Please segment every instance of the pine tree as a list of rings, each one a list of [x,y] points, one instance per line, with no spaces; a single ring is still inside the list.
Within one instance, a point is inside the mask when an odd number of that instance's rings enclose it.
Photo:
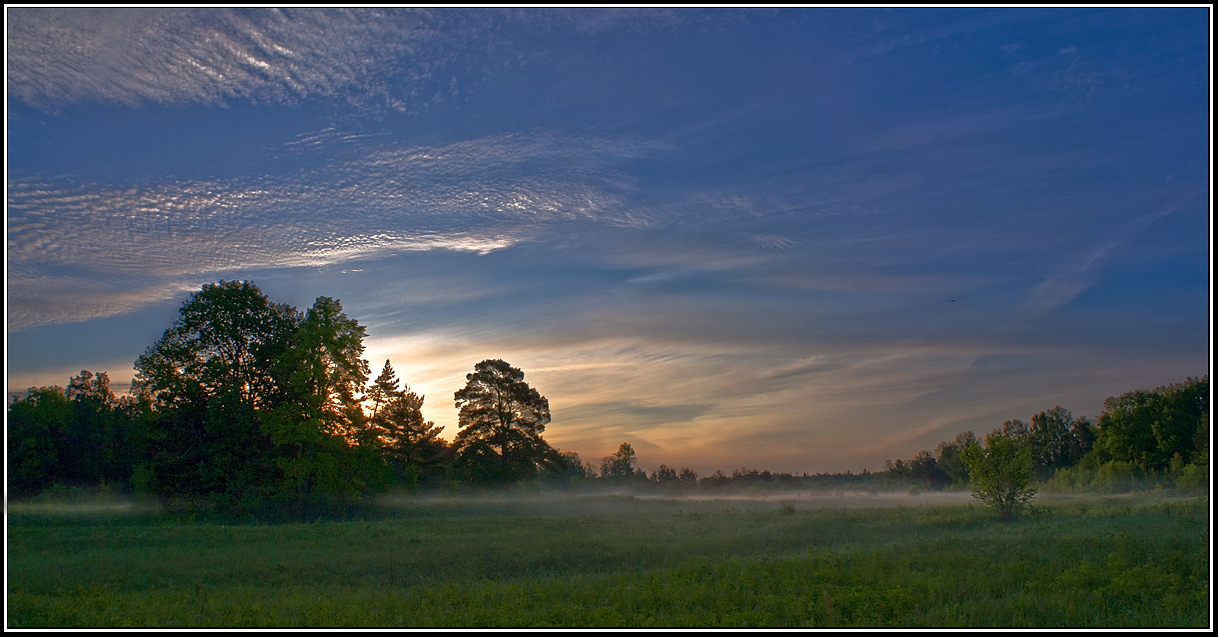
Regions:
[[[370,421],[380,439],[382,453],[401,475],[412,481],[414,476],[426,479],[437,477],[443,472],[443,464],[447,456],[447,444],[437,435],[444,428],[424,419],[421,410],[424,399],[406,386],[399,389],[399,381],[388,359],[381,373],[367,391],[367,397],[373,401],[373,414]]]
[[[366,393],[366,399],[373,401],[373,409],[372,418],[376,417],[379,407],[390,399],[390,397],[398,392],[398,386],[399,382],[389,360],[387,359],[381,373],[369,387]]]

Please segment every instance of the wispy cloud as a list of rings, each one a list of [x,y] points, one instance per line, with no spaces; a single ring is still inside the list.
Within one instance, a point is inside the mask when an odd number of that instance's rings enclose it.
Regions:
[[[290,104],[321,100],[337,100],[367,109],[412,112],[436,103],[453,102],[493,71],[524,61],[528,55],[512,47],[512,39],[502,34],[507,25],[533,31],[536,38],[548,33],[594,33],[610,29],[649,30],[668,27],[691,18],[688,13],[669,10],[576,10],[510,11],[490,9],[398,8],[137,8],[109,9],[8,7],[8,94],[33,106],[54,110],[82,102],[101,102],[137,106],[148,104],[228,104],[234,102]],[[471,49],[489,57],[484,65]]]
[[[377,76],[395,71],[398,57],[409,56],[435,38],[430,14],[424,11],[361,9],[83,9],[9,8],[8,83],[10,94],[32,105],[52,108],[83,101],[115,102],[127,105],[196,103],[221,104],[232,99],[260,102],[293,103],[312,98],[393,99]],[[426,82],[438,68],[434,55],[405,71],[419,82]]]
[[[1035,315],[1054,311],[1070,303],[1094,285],[1104,267],[1120,249],[1127,247],[1155,223],[1178,210],[1181,206],[1170,206],[1155,212],[1141,216],[1126,224],[1108,241],[1086,254],[1084,258],[1064,266],[1033,289],[1024,304],[1025,311]]]
[[[663,147],[640,139],[562,138],[547,134],[511,134],[433,146],[398,147],[378,136],[347,134],[328,129],[298,138],[311,144],[340,143],[348,146],[325,165],[301,174],[287,173],[218,180],[170,180],[149,184],[96,184],[69,177],[10,179],[8,191],[8,248],[10,293],[22,304],[29,301],[48,308],[47,299],[25,299],[24,294],[40,295],[40,286],[23,284],[24,279],[78,272],[110,275],[125,273],[152,279],[207,277],[211,273],[281,267],[315,266],[406,251],[449,250],[485,253],[524,242],[554,223],[576,221],[631,227],[652,223],[625,204],[635,186],[617,167],[619,162],[663,151]],[[18,325],[38,320],[76,320],[87,317],[77,306],[52,319],[46,311],[27,313]]]

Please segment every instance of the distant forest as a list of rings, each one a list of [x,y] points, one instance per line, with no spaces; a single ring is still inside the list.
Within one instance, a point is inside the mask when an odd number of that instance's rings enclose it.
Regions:
[[[1209,488],[1208,377],[1109,397],[1096,423],[1057,407],[1032,415],[1030,421],[1010,420],[981,438],[968,431],[908,459],[889,460],[878,472],[797,475],[745,468],[706,476],[662,465],[649,474],[638,468],[634,450],[627,442],[597,465],[549,445],[542,436],[550,418],[548,400],[525,382],[521,370],[500,359],[478,363],[455,398],[460,429],[451,444],[437,436],[441,428],[422,418],[423,399],[400,381],[388,360],[374,380],[363,356],[365,328],[346,315],[337,300],[322,296],[306,311],[270,301],[254,283],[222,281],[204,286],[182,305],[179,318],[135,363],[136,375],[129,395],[115,396],[106,374],[83,371],[63,386],[35,387],[8,405],[7,487],[10,499],[81,490],[100,490],[156,499],[168,506],[213,508],[232,512],[305,511],[322,503],[349,502],[390,490],[452,490],[510,485],[556,488],[623,487],[667,493],[765,489],[900,489],[912,492],[967,487],[970,482],[970,451],[1007,445],[1020,450],[1039,484],[1051,490],[1117,492],[1146,487],[1200,490]]]

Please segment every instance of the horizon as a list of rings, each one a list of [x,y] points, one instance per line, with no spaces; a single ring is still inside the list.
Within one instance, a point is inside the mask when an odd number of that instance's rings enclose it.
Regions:
[[[794,475],[872,471],[969,430],[979,435],[1058,405],[1095,422],[1107,397],[1209,375],[1211,354],[1209,9],[517,9],[70,9],[7,7],[6,384],[10,397],[34,386],[61,385],[83,369],[107,373],[117,394],[130,384],[135,359],[172,324],[182,303],[204,283],[238,279],[255,282],[272,301],[306,309],[319,295],[332,297],[367,330],[365,357],[374,377],[387,359],[449,441],[459,430],[452,397],[479,360],[503,358],[551,403],[545,440],[594,464],[628,441],[644,467],[691,467],[701,475],[747,467]]]

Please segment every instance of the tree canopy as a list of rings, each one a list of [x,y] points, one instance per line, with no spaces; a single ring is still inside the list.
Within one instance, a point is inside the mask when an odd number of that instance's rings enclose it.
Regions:
[[[545,468],[563,463],[561,456],[541,436],[551,419],[548,400],[524,381],[522,371],[499,359],[488,359],[477,364],[473,373],[467,374],[467,385],[454,395],[461,428],[454,442],[459,459],[471,477],[500,481],[532,478]]]
[[[1034,481],[1031,447],[1023,440],[995,432],[985,436],[984,445],[973,442],[963,450],[961,455],[969,471],[971,488],[974,498],[995,510],[1004,521],[1010,521],[1022,510],[1026,508],[1037,491]]]

